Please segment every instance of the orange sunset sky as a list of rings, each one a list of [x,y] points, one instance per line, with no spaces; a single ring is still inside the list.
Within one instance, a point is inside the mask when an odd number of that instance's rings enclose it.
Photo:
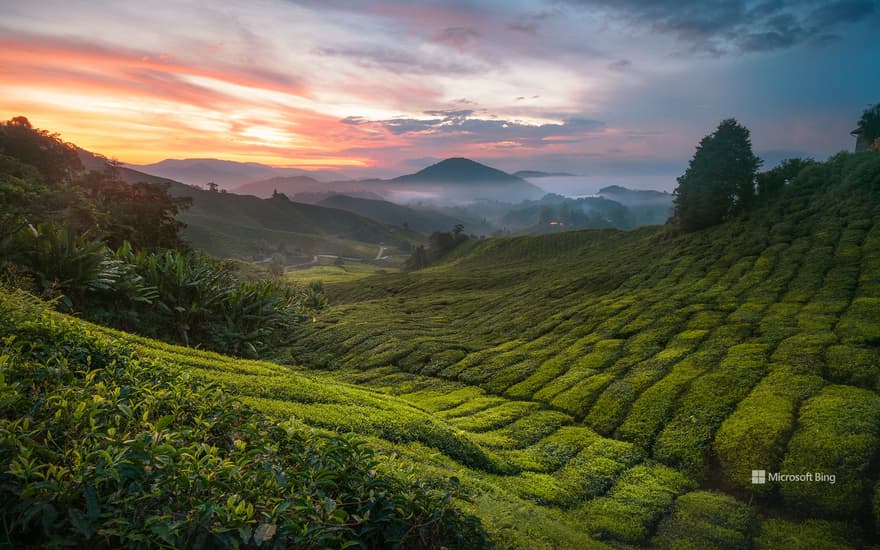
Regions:
[[[859,66],[880,66],[876,47],[867,47],[880,13],[875,2],[785,3],[761,9],[756,2],[695,2],[690,19],[676,3],[668,12],[657,2],[557,1],[302,2],[261,0],[249,3],[68,1],[0,2],[0,117],[27,116],[35,126],[60,133],[65,140],[127,163],[146,164],[169,158],[209,157],[274,165],[341,169],[364,175],[397,174],[447,156],[466,156],[508,169],[535,169],[628,175],[680,174],[697,141],[726,116],[735,116],[752,129],[756,151],[770,161],[793,153],[821,157],[850,146],[849,130],[880,87],[878,71],[857,70]]]

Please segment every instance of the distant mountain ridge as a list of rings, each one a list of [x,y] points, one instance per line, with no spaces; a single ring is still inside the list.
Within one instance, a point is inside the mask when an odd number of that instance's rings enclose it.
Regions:
[[[513,175],[522,178],[534,178],[557,177],[575,177],[577,175],[566,172],[550,172],[531,170],[519,170],[521,171],[514,172]]]
[[[421,209],[399,205],[391,202],[337,194],[326,198],[317,203],[317,205],[349,211],[374,220],[390,225],[403,226],[416,231],[427,233],[438,231],[450,231],[457,223],[463,226],[465,232],[475,234],[490,234],[493,230],[492,226],[484,222],[467,218],[451,216],[437,211]]]
[[[257,181],[277,177],[303,176],[323,181],[345,179],[345,174],[331,171],[314,171],[297,168],[280,168],[253,162],[241,162],[208,158],[190,158],[186,159],[166,159],[156,163],[144,165],[126,164],[129,168],[156,176],[163,177],[191,185],[203,187],[210,182],[216,183],[220,188],[231,190],[236,187]]]

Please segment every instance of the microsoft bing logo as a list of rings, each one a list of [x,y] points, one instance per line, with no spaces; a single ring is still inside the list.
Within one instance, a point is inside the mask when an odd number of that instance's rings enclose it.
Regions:
[[[752,484],[766,484],[766,470],[752,470],[751,478]]]

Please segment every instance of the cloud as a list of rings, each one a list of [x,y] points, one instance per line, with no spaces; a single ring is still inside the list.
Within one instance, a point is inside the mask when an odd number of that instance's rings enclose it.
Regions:
[[[473,110],[433,110],[423,113],[432,118],[419,119],[402,117],[383,120],[371,120],[361,117],[348,117],[341,120],[343,124],[388,132],[393,135],[427,140],[434,146],[442,146],[448,143],[469,144],[493,144],[497,147],[541,147],[566,143],[574,143],[583,138],[601,131],[606,126],[603,122],[586,118],[572,117],[558,123],[528,124],[514,120],[477,118]]]
[[[467,45],[482,36],[477,31],[469,27],[448,27],[431,36],[430,42],[447,45],[455,48],[461,50]]]
[[[755,1],[751,0],[559,0],[582,8],[603,9],[626,23],[649,27],[655,31],[674,36],[692,54],[720,55],[784,49],[803,43],[821,46],[828,44],[836,29],[845,25],[857,23],[875,15],[880,11],[877,0],[840,0],[830,3],[813,1],[799,2],[788,0]]]
[[[465,75],[478,73],[486,70],[485,65],[469,59],[466,64],[460,60],[454,61],[447,58],[439,58],[432,56],[426,56],[388,46],[381,46],[364,44],[347,47],[330,47],[318,48],[313,51],[322,56],[345,58],[353,61],[363,68],[369,69],[380,68],[400,74],[432,75],[439,74]]]
[[[608,69],[616,71],[623,71],[628,69],[632,67],[632,62],[627,59],[619,59],[608,64],[607,67]]]
[[[543,11],[545,12],[522,14],[516,17],[515,20],[507,25],[506,29],[510,31],[517,32],[529,35],[537,35],[539,27],[544,21],[553,16],[551,12]]]

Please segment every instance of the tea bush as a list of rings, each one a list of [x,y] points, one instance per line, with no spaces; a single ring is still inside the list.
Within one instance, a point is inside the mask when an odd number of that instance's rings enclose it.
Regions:
[[[377,458],[362,442],[350,437],[319,433],[296,422],[271,422],[216,385],[172,369],[74,323],[55,317],[23,297],[1,294],[0,299],[0,455],[0,509],[5,543],[15,546],[68,545],[102,547],[341,547],[355,545],[363,547],[471,547],[489,544],[476,519],[462,514],[452,507],[449,495],[418,482],[406,484],[376,472]]]

